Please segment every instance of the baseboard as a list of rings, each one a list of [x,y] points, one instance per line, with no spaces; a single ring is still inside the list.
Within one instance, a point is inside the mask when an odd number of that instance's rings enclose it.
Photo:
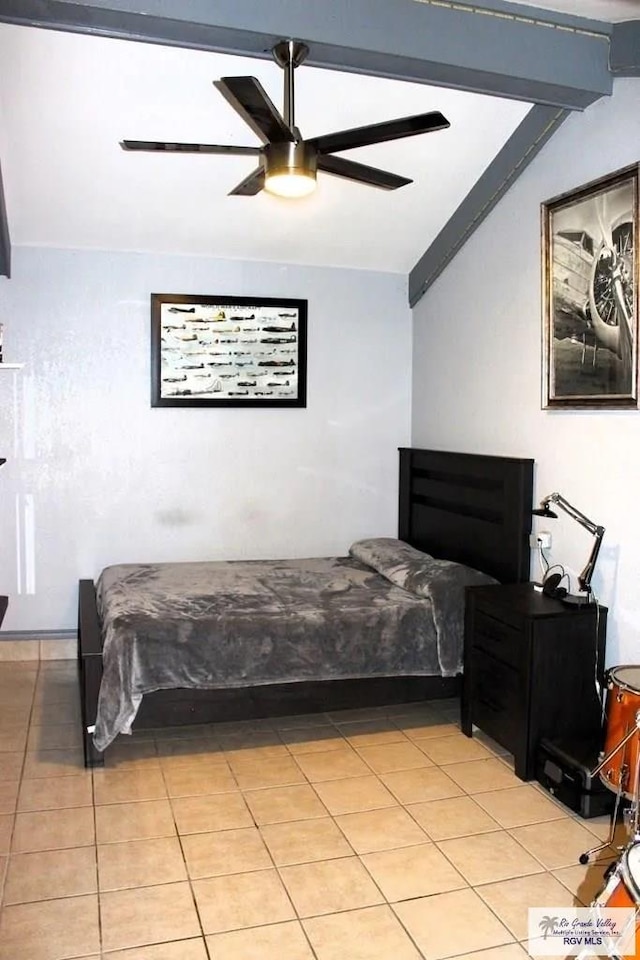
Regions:
[[[0,632],[0,662],[27,661],[74,660],[77,655],[77,632],[73,630],[59,630],[57,631],[6,631]]]

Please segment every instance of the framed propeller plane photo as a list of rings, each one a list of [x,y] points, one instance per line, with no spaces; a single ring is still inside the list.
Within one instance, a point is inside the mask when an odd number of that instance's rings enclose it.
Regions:
[[[638,408],[638,203],[639,167],[635,164],[542,204],[543,262],[543,408]]]
[[[151,407],[175,406],[194,407],[214,406],[277,407],[306,407],[306,391],[307,301],[299,299],[151,294]]]

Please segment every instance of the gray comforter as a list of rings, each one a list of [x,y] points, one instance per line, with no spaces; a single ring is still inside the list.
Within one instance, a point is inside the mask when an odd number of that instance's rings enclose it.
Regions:
[[[491,582],[491,578],[460,565],[437,561],[399,541],[385,538],[354,543],[348,557],[273,561],[247,561],[118,565],[105,568],[97,583],[98,610],[103,627],[103,673],[94,738],[97,750],[104,750],[120,732],[129,732],[144,694],[161,689],[237,687],[310,680],[413,675],[455,675],[461,668],[465,584]]]

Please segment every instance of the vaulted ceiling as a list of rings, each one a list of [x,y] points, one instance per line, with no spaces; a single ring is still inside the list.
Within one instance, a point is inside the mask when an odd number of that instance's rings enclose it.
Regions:
[[[484,14],[465,0],[447,5],[426,0],[353,0],[348,6],[338,0],[310,5],[283,0],[221,0],[214,14],[198,0],[96,0],[81,4],[65,0],[0,0],[0,154],[6,213],[0,212],[0,272],[8,273],[10,244],[153,252],[352,267],[411,274],[414,300],[487,212],[572,109],[582,109],[612,89],[611,48],[616,32],[640,15],[640,0],[549,0],[543,3],[484,0]],[[279,110],[283,104],[283,73],[268,54],[273,42],[288,35],[306,40],[312,50],[307,63],[296,70],[296,121],[305,137],[439,109],[450,120],[451,129],[350,151],[343,156],[412,178],[412,184],[389,192],[321,174],[315,194],[303,200],[286,202],[263,193],[251,198],[227,194],[255,165],[255,157],[124,153],[118,145],[121,138],[258,145],[257,137],[211,84],[222,76],[250,75],[258,78]]]

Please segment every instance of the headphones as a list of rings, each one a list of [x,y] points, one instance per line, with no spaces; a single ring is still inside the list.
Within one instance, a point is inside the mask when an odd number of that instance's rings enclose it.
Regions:
[[[546,577],[543,583],[542,592],[544,595],[553,599],[562,599],[567,596],[567,589],[559,585],[564,576],[558,573],[554,573]]]

